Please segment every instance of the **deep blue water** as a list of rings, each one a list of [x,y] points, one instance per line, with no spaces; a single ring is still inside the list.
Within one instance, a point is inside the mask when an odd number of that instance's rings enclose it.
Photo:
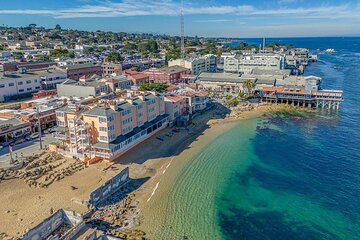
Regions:
[[[307,67],[304,75],[315,75],[323,78],[322,88],[344,90],[344,100],[338,112],[319,112],[313,116],[301,118],[285,116],[268,118],[272,127],[267,129],[257,130],[256,136],[252,141],[252,145],[257,158],[246,170],[236,175],[236,184],[232,184],[224,192],[223,199],[230,199],[230,190],[232,200],[223,200],[218,215],[222,233],[228,239],[356,239],[360,239],[360,38],[350,37],[348,38],[305,38],[267,39],[267,42],[280,42],[312,50],[334,48],[337,53],[319,55],[319,61]],[[260,44],[263,39],[246,39],[248,43]],[[234,190],[240,197],[234,199]]]

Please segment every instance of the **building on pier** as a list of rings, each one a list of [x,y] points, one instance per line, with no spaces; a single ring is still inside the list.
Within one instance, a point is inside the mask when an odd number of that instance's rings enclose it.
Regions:
[[[335,109],[339,109],[340,104],[343,100],[343,91],[337,90],[305,90],[305,88],[297,89],[293,88],[277,87],[264,87],[261,91],[257,92],[257,93],[263,102],[278,103],[284,103],[291,104],[295,106],[303,106],[321,108]]]

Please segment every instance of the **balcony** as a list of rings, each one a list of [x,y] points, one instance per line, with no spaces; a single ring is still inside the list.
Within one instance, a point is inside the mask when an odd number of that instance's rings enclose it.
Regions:
[[[64,140],[68,139],[68,135],[65,133],[56,132],[54,137],[59,140]]]
[[[113,155],[110,153],[101,152],[91,151],[91,155],[94,156],[106,158],[111,158]]]

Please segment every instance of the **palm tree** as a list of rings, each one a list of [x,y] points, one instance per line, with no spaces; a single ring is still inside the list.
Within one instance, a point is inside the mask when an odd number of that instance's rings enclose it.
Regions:
[[[249,79],[247,80],[243,83],[243,89],[247,91],[245,92],[250,95],[252,94],[254,89],[256,85],[254,81],[253,83],[253,81]]]

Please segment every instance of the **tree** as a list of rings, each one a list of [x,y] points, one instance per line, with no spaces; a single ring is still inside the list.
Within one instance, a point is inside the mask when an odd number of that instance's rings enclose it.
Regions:
[[[113,51],[108,55],[107,60],[110,62],[118,63],[121,59],[121,58],[120,54],[116,51]]]
[[[243,87],[245,91],[246,89],[246,93],[250,95],[252,94],[254,89],[256,85],[254,81],[253,83],[253,81],[249,79],[247,80],[243,83]]]
[[[55,29],[57,30],[61,30],[61,26],[58,24],[56,24]]]
[[[145,84],[141,84],[139,89],[141,90],[139,91],[150,91],[163,92],[168,86],[168,84],[166,83],[143,83]]]
[[[74,58],[75,56],[74,52],[69,52],[68,50],[64,49],[58,49],[54,50],[54,51],[50,53],[50,57],[55,57],[53,58],[62,57],[67,57]]]
[[[134,43],[127,41],[126,41],[123,48],[123,51],[130,52],[137,50],[137,45]]]
[[[48,55],[39,55],[35,57],[34,60],[37,61],[45,61],[43,62],[48,61],[50,60],[50,59]]]
[[[239,101],[235,98],[234,98],[230,100],[229,99],[228,103],[230,106],[235,107],[239,104]]]
[[[24,55],[22,52],[13,52],[12,54],[13,58],[19,60],[23,59]]]

